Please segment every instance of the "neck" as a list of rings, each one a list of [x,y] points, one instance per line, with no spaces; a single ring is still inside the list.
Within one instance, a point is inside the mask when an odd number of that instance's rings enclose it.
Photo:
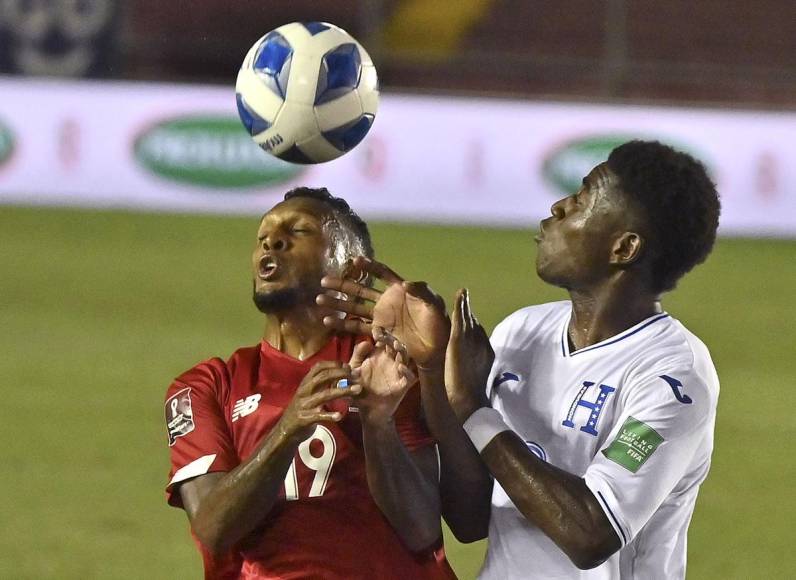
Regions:
[[[315,305],[309,306],[298,306],[284,312],[267,313],[263,339],[274,348],[298,360],[304,360],[314,355],[326,345],[332,333],[322,322],[322,314]]]
[[[647,318],[662,311],[659,296],[630,281],[619,279],[585,290],[570,290],[570,297],[572,301],[572,316],[570,320],[568,332],[573,350],[578,350],[600,342],[618,334]]]

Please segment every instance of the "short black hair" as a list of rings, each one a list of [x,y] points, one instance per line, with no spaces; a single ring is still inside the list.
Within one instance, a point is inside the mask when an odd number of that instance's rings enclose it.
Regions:
[[[713,247],[719,222],[720,204],[718,193],[703,164],[690,155],[656,141],[644,141],[634,140],[619,146],[610,153],[607,164],[611,171],[619,177],[621,191],[631,199],[633,204],[641,209],[648,229],[650,260],[649,264],[654,292],[663,292],[673,289],[682,276],[706,259]]]
[[[334,215],[343,226],[350,228],[362,244],[366,257],[373,258],[375,254],[369,230],[366,223],[349,205],[344,199],[332,195],[326,187],[320,188],[298,187],[287,192],[284,196],[285,201],[300,197],[314,199],[328,206]]]

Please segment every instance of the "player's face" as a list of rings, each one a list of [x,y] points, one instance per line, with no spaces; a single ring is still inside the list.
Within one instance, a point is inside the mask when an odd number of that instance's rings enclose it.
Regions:
[[[252,256],[252,263],[254,283],[254,300],[260,310],[266,312],[285,309],[301,304],[314,304],[315,296],[320,292],[320,280],[326,272],[329,252],[324,225],[331,218],[329,210],[320,202],[306,198],[294,198],[278,204],[263,217],[257,232],[257,240]]]
[[[574,194],[557,201],[551,208],[552,216],[545,219],[540,223],[540,233],[536,238],[538,248],[536,262],[537,273],[544,281],[571,290],[585,289],[598,283],[611,274],[610,259],[611,249],[617,237],[625,231],[626,211],[617,176],[604,163],[595,167],[584,179],[581,188]]]

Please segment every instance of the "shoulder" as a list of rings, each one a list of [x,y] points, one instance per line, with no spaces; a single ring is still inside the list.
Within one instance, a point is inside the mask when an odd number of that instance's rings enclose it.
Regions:
[[[707,347],[678,320],[671,318],[661,328],[651,346],[640,356],[630,377],[630,386],[625,395],[629,405],[637,409],[643,409],[650,414],[667,419],[687,430],[692,427],[711,422],[716,410],[719,391],[719,380]]]
[[[174,379],[171,389],[177,386],[211,387],[215,384],[221,382],[222,378],[227,375],[227,366],[225,361],[218,357],[214,357],[205,360],[195,365],[189,369],[183,372]]]
[[[689,374],[705,383],[716,396],[718,396],[719,382],[715,367],[708,348],[699,338],[688,330],[679,320],[673,319],[672,321],[673,333],[679,334],[680,339],[683,343],[683,349],[688,351],[690,364],[688,365]]]
[[[706,345],[677,319],[669,317],[659,326],[655,335],[649,340],[639,356],[632,377],[635,382],[642,382],[659,377],[663,374],[676,373],[694,383],[698,383],[717,396],[719,387],[718,377],[709,351]]]
[[[237,349],[226,361],[219,357],[212,357],[197,364],[180,374],[174,379],[167,392],[167,398],[176,392],[190,387],[193,391],[205,393],[210,392],[220,396],[222,391],[227,390],[231,381],[230,377],[240,368],[249,368],[259,360],[260,346],[256,345]]]
[[[560,326],[571,311],[571,301],[559,301],[524,307],[518,310],[508,316],[495,327],[492,336],[493,343],[514,340],[522,336],[537,336],[552,331],[558,332]]]
[[[228,376],[234,374],[240,369],[247,373],[251,368],[259,367],[262,348],[260,342],[256,345],[250,346],[237,349],[227,360],[224,364],[224,369]]]

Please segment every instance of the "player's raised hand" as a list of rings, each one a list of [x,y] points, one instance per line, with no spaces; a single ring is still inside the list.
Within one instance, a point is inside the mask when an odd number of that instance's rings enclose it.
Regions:
[[[277,428],[282,435],[302,441],[311,435],[317,423],[324,422],[339,422],[345,416],[341,411],[328,409],[326,405],[340,399],[358,395],[362,392],[361,386],[354,384],[345,389],[336,387],[340,380],[352,381],[350,366],[334,361],[325,361],[314,365],[301,382],[293,398],[280,419]]]
[[[442,364],[450,330],[450,322],[445,311],[444,300],[430,289],[425,282],[408,282],[384,264],[359,256],[353,263],[354,267],[383,281],[386,285],[385,290],[381,292],[348,278],[325,277],[321,282],[323,287],[346,294],[350,300],[339,300],[326,295],[318,295],[317,302],[322,305],[347,314],[349,318],[342,319],[338,317],[326,316],[323,323],[340,331],[364,334],[372,332],[373,326],[381,327],[395,336],[406,348],[409,356],[421,367]]]
[[[447,348],[445,362],[445,384],[449,401],[458,419],[463,423],[478,408],[489,405],[486,393],[486,386],[494,358],[494,353],[486,332],[472,312],[469,299],[469,292],[465,289],[460,289],[457,293],[452,314],[452,325],[450,338]]]
[[[357,399],[357,405],[364,420],[386,421],[393,416],[408,389],[418,380],[408,364],[408,356],[404,347],[394,336],[377,326],[373,333],[378,337],[375,345],[368,342],[359,343],[355,349],[350,362],[353,380],[362,387],[362,393]]]
[[[324,324],[336,330],[355,334],[368,335],[372,334],[373,312],[375,304],[381,297],[383,292],[373,288],[365,282],[371,273],[388,286],[402,283],[404,279],[384,264],[360,256],[351,261],[344,277],[325,276],[320,283],[328,292],[317,296],[316,303],[346,316],[324,316]],[[331,294],[338,294],[337,298]]]

